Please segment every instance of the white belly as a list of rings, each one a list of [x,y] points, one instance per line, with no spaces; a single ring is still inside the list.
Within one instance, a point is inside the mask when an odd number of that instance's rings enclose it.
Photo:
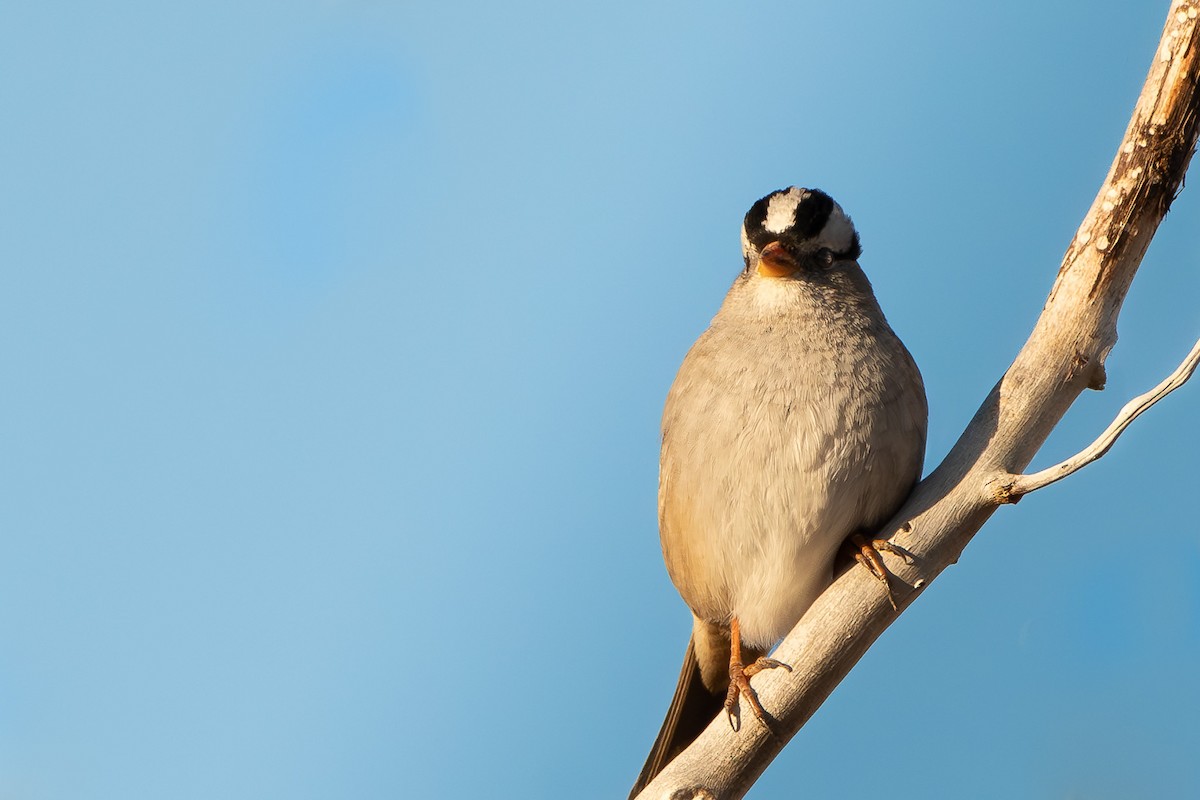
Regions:
[[[881,524],[910,490],[923,461],[923,395],[918,376],[911,386],[896,385],[888,358],[911,359],[895,339],[896,353],[857,352],[848,357],[819,350],[821,344],[758,341],[757,356],[743,360],[735,369],[708,354],[728,347],[710,334],[689,353],[666,404],[660,483],[660,527],[668,570],[685,601],[700,618],[723,625],[736,615],[745,643],[763,650],[779,640],[829,584],[836,550],[852,532]],[[901,402],[906,392],[920,392],[920,403]],[[882,356],[884,369],[864,367],[864,363],[878,364]]]

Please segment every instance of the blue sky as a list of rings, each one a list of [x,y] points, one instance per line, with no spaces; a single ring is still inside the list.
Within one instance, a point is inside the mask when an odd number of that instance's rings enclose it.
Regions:
[[[6,10],[0,32],[0,265],[0,443],[0,796],[19,798],[319,798],[624,796],[663,717],[687,637],[688,614],[664,574],[655,527],[658,418],[673,373],[740,268],[738,225],[753,200],[790,183],[827,189],[856,220],[879,299],[924,370],[932,412],[927,471],[937,464],[1026,338],[1074,230],[1107,169],[1160,34],[1167,3],[1117,2],[649,4],[324,2],[25,4]],[[1106,459],[998,514],[951,569],[884,636],[761,780],[751,796],[1124,798],[1181,796],[1193,787],[1200,652],[1200,541],[1194,525],[1198,389],[1189,385],[1138,421]],[[1090,442],[1124,403],[1171,371],[1200,333],[1200,199],[1187,189],[1160,230],[1127,301],[1105,391],[1082,397],[1034,464],[1047,466]],[[892,750],[866,771],[861,755]]]

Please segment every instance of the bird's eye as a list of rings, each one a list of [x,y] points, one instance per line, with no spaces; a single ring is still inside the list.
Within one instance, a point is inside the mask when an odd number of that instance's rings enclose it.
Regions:
[[[825,248],[821,248],[816,255],[817,263],[824,268],[828,268],[832,266],[835,260],[835,256],[832,250]]]

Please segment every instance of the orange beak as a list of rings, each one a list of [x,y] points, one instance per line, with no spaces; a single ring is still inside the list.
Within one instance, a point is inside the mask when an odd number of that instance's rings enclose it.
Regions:
[[[763,276],[776,278],[789,276],[796,272],[798,266],[795,260],[779,242],[771,242],[762,249],[757,269],[758,273]]]

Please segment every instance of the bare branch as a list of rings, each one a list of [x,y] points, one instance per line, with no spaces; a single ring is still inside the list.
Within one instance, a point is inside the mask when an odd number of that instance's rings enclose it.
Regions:
[[[1053,288],[1029,339],[940,466],[920,484],[895,518],[880,530],[916,556],[913,566],[888,555],[888,566],[899,580],[893,585],[900,613],[951,563],[1001,503],[988,488],[994,480],[1021,473],[1082,390],[1104,386],[1104,360],[1116,340],[1116,320],[1133,277],[1158,226],[1178,192],[1195,147],[1200,123],[1200,0],[1175,0],[1128,128],[1104,183],[1067,251]],[[813,714],[873,642],[897,617],[876,579],[858,568],[844,572],[808,611],[776,651],[776,658],[795,667],[791,675],[767,671],[754,679],[762,703],[776,718],[777,738],[754,724],[734,733],[723,719],[715,721],[642,792],[641,798],[695,797],[734,798],[742,796],[785,744]]]
[[[989,481],[988,490],[994,494],[999,502],[1016,503],[1025,495],[1056,482],[1105,455],[1128,426],[1145,411],[1188,381],[1200,363],[1200,341],[1197,341],[1188,355],[1175,371],[1151,390],[1135,398],[1125,405],[1111,424],[1092,444],[1074,456],[1056,465],[1032,474],[1011,475]]]

